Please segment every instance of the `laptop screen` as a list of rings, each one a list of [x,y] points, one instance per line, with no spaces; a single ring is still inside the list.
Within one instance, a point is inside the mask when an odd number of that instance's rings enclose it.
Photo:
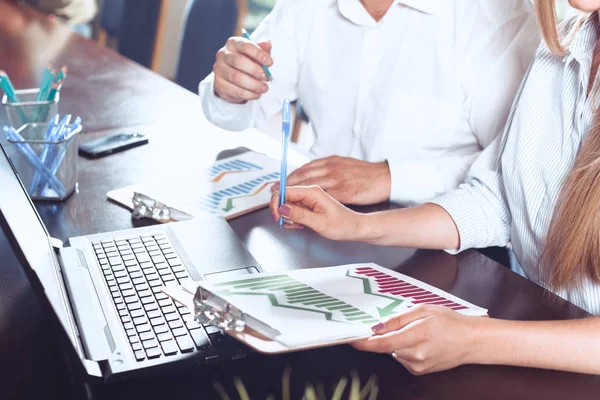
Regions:
[[[5,152],[4,148],[0,144],[0,225],[11,243],[15,254],[25,269],[25,271],[42,302],[45,295],[64,329],[77,350],[81,348],[75,339],[75,330],[71,312],[68,307],[68,301],[53,248],[50,243],[50,238],[32,202]],[[42,288],[45,293],[40,293]]]

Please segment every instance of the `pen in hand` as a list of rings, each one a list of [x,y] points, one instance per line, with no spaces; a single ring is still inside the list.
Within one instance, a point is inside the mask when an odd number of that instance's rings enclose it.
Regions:
[[[279,205],[280,207],[285,204],[286,196],[287,172],[287,158],[288,144],[290,136],[290,127],[291,123],[290,112],[290,101],[286,98],[283,103],[282,118],[282,152],[281,157],[280,178]],[[279,222],[279,226],[282,227],[284,222],[283,217],[280,217]]]
[[[269,69],[265,65],[261,65],[269,81],[273,81],[273,77]],[[242,33],[245,39],[252,41],[249,34],[248,33],[245,29],[242,29]]]

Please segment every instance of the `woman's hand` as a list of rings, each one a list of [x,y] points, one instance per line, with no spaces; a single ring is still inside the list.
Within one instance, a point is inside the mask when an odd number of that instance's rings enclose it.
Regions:
[[[481,329],[481,325],[487,322],[488,318],[466,316],[441,306],[424,305],[415,307],[404,313],[373,327],[376,334],[370,338],[351,344],[359,350],[390,354],[412,373],[417,375],[450,369],[463,364],[476,363],[478,333]]]
[[[351,241],[360,240],[361,234],[364,228],[362,222],[364,216],[345,207],[317,186],[308,187],[288,187],[286,193],[286,203],[279,208],[279,192],[274,192],[270,204],[270,208],[274,222],[278,222],[280,217],[284,218],[286,229],[301,229],[305,226],[313,230],[319,234],[329,239],[343,241]]]

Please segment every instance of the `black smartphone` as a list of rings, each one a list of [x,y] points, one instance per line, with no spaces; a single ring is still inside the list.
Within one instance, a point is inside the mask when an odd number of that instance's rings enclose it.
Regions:
[[[136,132],[130,133],[119,133],[95,140],[84,143],[79,145],[79,154],[88,158],[97,158],[147,144],[148,140],[146,136]]]

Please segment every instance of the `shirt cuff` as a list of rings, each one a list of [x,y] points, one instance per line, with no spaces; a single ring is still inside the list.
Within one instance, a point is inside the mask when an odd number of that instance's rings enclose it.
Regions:
[[[198,89],[204,114],[208,120],[217,125],[227,125],[228,130],[243,130],[249,128],[243,124],[242,117],[239,124],[235,123],[235,116],[242,116],[247,113],[248,103],[240,104],[231,103],[217,96],[214,91],[214,76],[212,73],[200,83]]]
[[[457,227],[460,239],[460,245],[459,249],[447,249],[446,252],[453,254],[457,254],[467,249],[477,247],[478,239],[480,235],[480,230],[478,224],[477,217],[473,215],[472,207],[469,206],[472,202],[471,194],[465,189],[459,188],[436,198],[429,203],[435,204],[445,209],[454,221]]]
[[[389,159],[387,160],[390,171],[391,181],[390,200],[401,205],[414,205],[421,204],[434,198],[438,194],[435,187],[440,178],[436,167],[430,162],[417,160],[413,161],[401,161]]]

